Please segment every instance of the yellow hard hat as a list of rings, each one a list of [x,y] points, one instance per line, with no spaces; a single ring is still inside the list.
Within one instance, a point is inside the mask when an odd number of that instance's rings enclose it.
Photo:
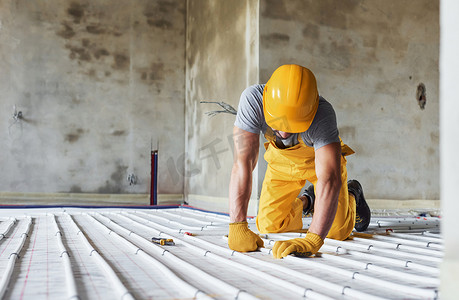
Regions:
[[[283,65],[276,69],[267,83],[264,88],[263,97],[263,104],[264,116],[267,124],[273,129],[290,133],[298,133],[306,131],[311,124],[317,111],[319,102],[319,98],[315,76],[309,69],[301,66],[300,65]]]

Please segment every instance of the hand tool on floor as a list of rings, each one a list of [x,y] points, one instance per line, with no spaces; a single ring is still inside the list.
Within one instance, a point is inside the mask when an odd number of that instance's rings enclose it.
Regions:
[[[174,242],[173,239],[171,239],[157,238],[153,237],[152,239],[152,243],[153,242],[160,245],[165,246],[163,245],[172,246],[176,244]]]

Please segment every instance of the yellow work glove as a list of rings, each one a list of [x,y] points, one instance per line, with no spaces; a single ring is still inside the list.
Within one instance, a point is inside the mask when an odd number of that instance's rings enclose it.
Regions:
[[[256,251],[260,247],[264,247],[264,244],[262,240],[258,235],[251,231],[248,227],[248,223],[246,222],[240,222],[230,223],[229,225],[228,244],[230,249],[240,252],[245,252]]]
[[[308,232],[305,238],[299,238],[283,241],[277,241],[274,245],[272,251],[274,258],[283,258],[290,254],[295,252],[296,255],[301,256],[310,256],[317,253],[321,247],[324,243],[323,239],[318,235],[314,233]]]

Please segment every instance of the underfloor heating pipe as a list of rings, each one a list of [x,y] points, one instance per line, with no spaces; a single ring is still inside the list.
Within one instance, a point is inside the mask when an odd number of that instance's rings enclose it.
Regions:
[[[114,291],[117,296],[117,299],[124,300],[134,300],[134,297],[132,295],[122,283],[114,271],[110,266],[91,245],[69,213],[65,213],[69,220],[71,225],[74,227],[77,235],[90,253],[88,255],[94,259],[96,264],[100,267],[105,274],[108,280],[110,281]]]
[[[424,231],[427,229],[437,229],[440,227],[438,226],[434,226],[419,224],[411,225],[407,224],[395,225],[388,225],[380,224],[374,225],[370,224],[368,228],[368,230],[378,230],[376,229],[385,230],[401,231],[416,232]]]
[[[206,225],[203,227],[216,226],[228,226],[228,222],[224,222],[206,221],[198,220],[194,218],[190,217],[187,217],[180,214],[171,213],[171,212],[162,211],[161,213],[167,216],[168,216],[182,220],[191,221],[189,222],[197,223],[202,225]]]
[[[208,300],[213,299],[202,291],[190,285],[186,282],[181,279],[172,272],[165,266],[161,263],[149,255],[141,248],[133,244],[129,241],[121,236],[113,230],[109,228],[98,220],[89,214],[85,213],[84,215],[89,218],[97,225],[107,232],[107,233],[111,238],[116,239],[123,245],[125,246],[132,255],[137,255],[146,261],[148,265],[152,265],[176,285],[176,287],[180,287],[183,290],[190,295],[193,295],[193,299],[204,299]],[[170,253],[159,247],[159,255],[166,255],[166,253]],[[109,219],[109,224],[118,228],[122,227]],[[129,236],[134,236],[136,234],[127,230]]]
[[[6,228],[3,230],[4,231],[0,233],[0,240],[1,240],[6,237],[6,235],[15,223],[16,223],[17,219],[14,218],[9,220],[8,221]]]
[[[160,216],[157,214],[153,214],[140,211],[138,213],[143,215],[161,220],[168,224],[172,224],[177,226],[183,230],[184,231],[202,231],[207,230],[205,231],[218,230],[225,229],[226,232],[228,224],[228,223],[223,224],[221,223],[218,225],[212,225],[208,223],[206,224],[208,225],[200,226],[193,226],[176,221],[174,221],[169,218],[164,217]],[[175,217],[173,214],[168,214],[167,212],[160,211],[160,214],[172,215],[170,216]]]
[[[229,216],[215,213],[209,212],[203,212],[198,210],[194,210],[186,208],[180,207],[179,209],[186,213],[202,217],[206,219],[211,219],[223,221],[228,221],[230,220]]]
[[[423,235],[419,235],[407,234],[403,233],[389,232],[389,236],[399,237],[402,238],[416,240],[422,241],[435,243],[436,244],[443,245],[444,243],[442,239],[437,237],[431,237]]]
[[[63,263],[65,275],[66,287],[67,295],[67,299],[80,299],[76,286],[76,284],[71,265],[70,258],[69,254],[62,241],[62,234],[57,223],[55,215],[51,213],[50,217],[51,216],[56,232],[55,234],[58,246]]]
[[[438,291],[433,289],[426,289],[414,287],[409,286],[400,284],[361,274],[358,272],[354,272],[342,269],[322,263],[316,262],[311,259],[307,259],[291,256],[290,255],[284,258],[288,261],[294,262],[296,264],[302,264],[306,266],[312,266],[322,270],[329,271],[335,274],[340,274],[354,280],[364,282],[370,284],[377,285],[381,287],[405,294],[414,295],[418,297],[422,297],[428,299],[437,299],[438,295]],[[271,254],[271,249],[263,248],[260,251]]]
[[[353,299],[380,300],[384,298],[382,298],[358,291],[345,286],[336,285],[327,281],[275,264],[266,262],[226,248],[215,245],[201,239],[196,239],[195,237],[184,235],[184,238],[191,239],[197,243],[206,245],[211,248],[217,249],[222,252],[226,253],[229,257],[236,256],[244,260],[249,263],[254,263],[294,276],[303,281],[319,285],[333,292],[353,297]],[[132,220],[140,226],[163,233],[166,233],[166,235],[177,239],[177,237],[168,235],[168,233],[175,233],[175,230],[173,230],[144,218],[129,214],[123,213],[126,215]],[[278,277],[268,278],[277,284],[300,293],[303,292],[306,297],[310,297],[316,299],[329,299],[329,297],[320,294],[310,289],[297,286],[289,282],[285,282]],[[267,274],[242,264],[238,264],[241,268],[245,268],[247,272],[251,272],[252,274],[266,278]],[[208,248],[205,249],[201,248],[202,251],[211,257],[213,257],[213,255]],[[197,247],[179,238],[180,242],[189,247]],[[145,221],[151,225],[151,227],[144,225]]]
[[[171,221],[171,217],[173,218],[177,218],[177,215],[167,212],[163,210],[157,210],[155,216],[162,219],[170,224],[176,224],[181,228],[186,231],[196,231],[194,230],[202,231],[206,230],[206,234],[214,235],[221,235],[228,231],[228,222],[203,221],[198,220],[188,217],[184,217],[179,215],[178,219],[190,221],[197,222],[202,226],[197,227],[179,222],[175,221]],[[143,212],[145,216],[153,216],[153,214],[148,214]],[[158,216],[157,214],[167,216],[165,217]]]
[[[443,253],[440,251],[427,249],[416,247],[409,246],[398,243],[394,243],[390,242],[380,241],[373,239],[361,238],[356,236],[352,236],[354,241],[359,242],[363,244],[377,246],[383,248],[392,249],[400,251],[408,251],[414,253],[421,254],[432,258],[432,260],[440,262],[442,261]]]
[[[436,221],[413,220],[399,220],[395,219],[393,220],[371,220],[370,225],[372,225],[380,227],[409,227],[416,228],[420,226],[424,227],[424,228],[428,227],[433,228],[439,227],[440,222]]]
[[[372,272],[386,275],[395,279],[399,279],[416,283],[425,285],[440,286],[440,280],[429,276],[425,276],[417,275],[390,269],[376,265],[370,262],[364,262],[353,259],[348,256],[345,257],[343,256],[334,255],[322,252],[323,251],[330,252],[334,252],[342,254],[350,254],[344,249],[337,249],[334,247],[326,245],[323,245],[320,250],[321,250],[320,256],[326,260],[344,264],[348,265],[348,266],[360,268],[364,270],[368,270]],[[267,245],[273,244],[273,240],[264,240]]]
[[[325,250],[323,251],[334,252],[341,254],[347,253],[353,257],[360,258],[364,260],[371,261],[378,261],[382,263],[402,268],[410,269],[429,274],[430,276],[439,277],[439,269],[431,267],[416,263],[409,260],[403,260],[382,256],[351,250],[347,247],[345,245],[341,246],[334,246],[330,245],[329,246],[327,242],[320,248]]]
[[[195,276],[201,278],[205,282],[215,287],[219,287],[225,294],[233,295],[234,299],[243,300],[252,300],[259,299],[246,292],[228,284],[181,259],[177,257],[170,252],[161,247],[154,244],[144,238],[122,226],[118,224],[111,219],[97,212],[96,216],[102,218],[111,225],[129,236],[145,249],[151,249],[159,255],[162,255],[176,265],[186,269]],[[134,222],[130,218],[117,214],[117,216],[130,222]],[[165,271],[170,273],[174,276],[176,275],[165,266]],[[179,284],[189,284],[184,281]],[[176,281],[178,280],[183,281],[177,277]],[[113,212],[108,214],[113,215]],[[150,258],[154,260],[151,256]]]
[[[388,232],[397,233],[421,234],[427,230],[433,229],[435,228],[429,228],[423,227],[412,229],[414,228],[389,228],[383,227],[379,228],[375,227],[373,228],[369,227],[367,230],[367,233],[383,234]]]
[[[321,257],[325,258],[326,260],[339,262],[350,266],[359,267],[365,270],[368,270],[380,273],[381,274],[386,274],[391,277],[418,283],[424,285],[428,284],[434,286],[439,286],[440,282],[439,278],[435,278],[430,276],[415,275],[410,273],[393,270],[373,264],[373,263],[368,261],[366,262],[359,261],[351,258],[328,254],[329,253],[321,253]],[[334,247],[324,245],[321,249],[322,250],[330,252],[334,252]],[[347,252],[346,250],[342,249],[344,251],[340,253],[346,253],[352,256],[352,254]]]
[[[423,222],[436,223],[440,223],[441,218],[435,217],[422,217],[410,216],[408,217],[372,217],[372,221],[380,222],[378,221],[385,222],[401,223],[405,222],[418,222],[425,223]]]
[[[159,220],[163,221],[168,224],[172,224],[177,226],[181,228],[186,231],[190,231],[194,230],[203,231],[205,226],[191,226],[175,221],[168,219],[169,218],[159,216],[155,214],[146,213],[141,211],[136,212],[138,213],[152,218],[160,219]]]
[[[207,250],[192,244],[186,242],[174,236],[171,236],[166,233],[166,236],[173,238],[181,242],[180,243],[193,250],[202,253],[206,257],[220,262],[226,264],[228,264],[232,267],[236,267],[263,279],[270,281],[304,297],[309,298],[327,300],[331,300],[331,298],[318,293],[310,289],[302,287],[281,279],[270,275],[242,264],[226,259]],[[136,223],[139,226],[145,227],[147,229],[155,231],[161,233],[165,233],[154,228],[147,226],[143,224],[146,220],[146,219],[140,217],[129,215],[128,219],[132,222]],[[147,220],[150,223],[155,225],[152,226],[158,225],[160,228],[167,229],[160,225],[153,222]],[[140,221],[135,221],[129,217],[131,217]]]
[[[426,256],[413,254],[406,254],[402,252],[394,250],[381,250],[375,249],[372,245],[366,246],[358,244],[350,244],[345,242],[327,239],[324,242],[330,244],[338,248],[347,249],[348,252],[354,256],[370,259],[402,267],[404,267],[423,272],[426,272],[434,276],[438,276],[439,272],[438,268],[431,267],[401,258],[407,256],[412,259],[418,258],[419,259],[426,259]],[[430,238],[431,237],[439,239],[441,241],[439,234],[430,233],[424,229],[421,233],[424,237]],[[360,251],[373,252],[383,254],[389,252],[397,259],[368,253],[358,252]],[[292,237],[301,237],[305,236],[304,233],[284,233],[281,235]],[[222,220],[219,214],[215,216],[212,216],[213,219]],[[359,251],[358,251],[350,250],[357,248]],[[178,208],[187,212],[189,212],[182,208]],[[431,260],[428,257],[427,260]]]
[[[23,246],[25,242],[28,237],[31,225],[32,225],[32,219],[31,217],[27,217],[27,222],[26,229],[21,235],[21,240],[20,242],[13,252],[10,253],[8,263],[4,272],[0,280],[0,299],[3,299],[4,296],[13,272],[15,263],[18,258]]]
[[[419,295],[434,298],[436,297],[437,291],[435,290],[429,290],[414,288],[410,291],[416,293]],[[433,281],[430,283],[434,284],[438,284],[438,279],[434,278],[431,279],[433,280],[429,280],[429,278],[425,281]],[[406,286],[395,284],[394,288],[403,288]],[[413,276],[412,279],[419,281],[419,277],[422,279],[423,277],[417,276]],[[365,277],[364,275],[363,280],[373,280],[373,278],[371,277]],[[376,267],[380,271],[392,271],[385,268],[380,269]],[[384,286],[388,282],[384,281],[379,282]],[[396,276],[399,276],[398,272]],[[359,275],[360,279],[362,276]],[[411,246],[409,249],[411,250]]]
[[[434,237],[437,238],[441,238],[441,234],[433,233],[429,231],[425,231],[421,234],[424,236]]]
[[[365,244],[344,242],[331,239],[325,239],[325,243],[330,245],[339,246],[343,247],[347,249],[351,249],[365,252],[370,253],[385,255],[390,255],[394,258],[400,259],[403,258],[415,259],[437,264],[441,262],[441,259],[419,254],[403,252],[398,250],[393,250],[391,249],[374,247],[372,244]]]
[[[345,242],[347,241],[341,241],[325,238],[325,243],[323,247],[333,247],[336,249],[330,248],[330,252],[336,252],[340,253],[345,252],[354,256],[375,260],[401,267],[407,267],[417,271],[426,272],[435,276],[439,276],[439,270],[436,268],[413,262],[413,261],[400,258],[400,256],[407,256],[412,259],[416,258],[420,259],[424,259],[426,256],[406,253],[394,250],[381,250],[375,249],[372,245],[368,246],[360,244]],[[282,233],[280,234],[262,234],[261,237],[267,239],[272,236],[274,236],[278,238],[289,239],[293,237],[304,237],[305,233]],[[391,258],[383,256],[371,254],[371,252],[382,254],[392,254]]]
[[[444,250],[444,246],[436,243],[432,241],[427,241],[429,242],[411,240],[399,238],[390,234],[386,236],[382,235],[373,235],[373,238],[379,240],[390,242],[392,243],[410,245],[415,247],[426,248],[442,251]]]

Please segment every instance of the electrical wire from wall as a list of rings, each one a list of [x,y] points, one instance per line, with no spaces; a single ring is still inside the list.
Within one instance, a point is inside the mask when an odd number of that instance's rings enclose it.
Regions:
[[[18,123],[21,124],[21,130],[22,128],[22,123],[20,122],[23,118],[23,114],[22,111],[17,111],[16,105],[14,105],[13,108],[13,114],[12,118],[13,122],[8,126],[8,133],[11,138],[11,129],[14,125]]]

